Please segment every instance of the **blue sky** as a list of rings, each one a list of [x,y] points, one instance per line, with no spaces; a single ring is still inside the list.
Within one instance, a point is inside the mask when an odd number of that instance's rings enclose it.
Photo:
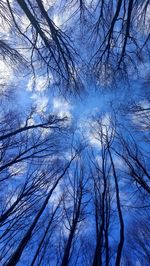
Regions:
[[[92,200],[94,196],[93,189],[92,176],[95,169],[90,161],[91,157],[101,170],[103,146],[98,137],[97,130],[99,126],[96,119],[101,118],[102,132],[104,136],[109,129],[108,137],[112,134],[114,138],[112,153],[117,173],[124,219],[127,226],[134,221],[134,215],[141,216],[143,211],[138,206],[149,204],[146,195],[139,192],[136,182],[132,182],[132,177],[125,163],[114,150],[129,156],[119,142],[117,134],[121,133],[131,149],[133,137],[139,149],[137,153],[143,164],[149,172],[149,124],[149,114],[144,118],[137,115],[132,107],[136,105],[140,108],[150,108],[149,84],[145,84],[149,79],[150,64],[145,54],[142,62],[136,62],[139,76],[135,74],[134,69],[126,65],[129,76],[129,85],[121,75],[116,76],[111,68],[112,59],[100,68],[101,72],[97,73],[93,67],[96,57],[91,58],[99,45],[100,38],[95,39],[95,45],[91,43],[91,22],[95,22],[100,11],[96,9],[95,1],[86,0],[86,5],[91,11],[84,10],[86,15],[82,17],[85,28],[81,27],[79,16],[78,1],[69,1],[71,7],[67,8],[67,0],[65,7],[63,1],[43,0],[44,5],[56,26],[65,31],[73,41],[79,55],[75,61],[75,65],[84,85],[78,93],[70,93],[71,86],[58,83],[58,76],[47,68],[33,49],[33,61],[25,66],[21,64],[12,65],[11,59],[5,60],[1,55],[0,62],[0,79],[2,103],[0,108],[2,121],[6,111],[11,114],[16,110],[16,125],[24,126],[27,117],[34,107],[35,113],[28,121],[28,125],[33,125],[45,119],[50,115],[55,115],[60,118],[67,117],[62,132],[58,130],[55,136],[54,131],[41,130],[33,131],[26,136],[20,134],[18,139],[12,139],[14,148],[6,150],[6,159],[4,154],[4,161],[11,159],[26,147],[25,140],[28,136],[27,146],[34,141],[46,139],[47,147],[56,146],[57,152],[52,152],[51,156],[40,161],[42,169],[39,169],[42,173],[48,169],[52,175],[56,166],[62,165],[59,172],[63,171],[64,164],[69,161],[77,146],[81,141],[87,144],[87,150],[83,153],[82,162],[84,166],[85,177],[90,180],[87,186],[88,196],[90,202],[86,210],[88,218],[81,222],[81,231],[79,230],[79,241],[76,246],[77,250],[83,238],[83,243],[90,241],[92,253],[95,246],[94,240],[95,236],[94,205]],[[25,252],[22,260],[17,264],[21,266],[27,264],[26,254],[30,257],[37,247],[37,243],[45,228],[47,220],[56,204],[65,192],[66,196],[65,202],[68,213],[73,208],[72,189],[74,171],[78,157],[65,176],[56,188],[50,200],[46,211],[40,221],[39,233],[35,237]],[[29,174],[36,166],[37,160],[33,160],[14,165],[8,168],[5,174],[12,175],[12,181],[5,184],[1,202],[5,202],[5,207],[10,206],[16,201],[19,191],[23,186]],[[32,54],[29,43],[22,38],[17,31],[14,31],[1,15],[0,22],[0,36],[9,42],[30,62]],[[116,196],[112,169],[108,170],[110,166],[110,158],[108,158],[106,167],[109,172],[109,180],[111,184],[111,223],[109,239],[115,254],[119,237],[118,216],[116,204]],[[65,226],[68,220],[62,205],[60,211],[59,224],[52,238],[54,245],[50,247],[54,256],[58,251],[57,242],[60,236],[62,242],[66,242],[69,231]],[[29,21],[25,14],[20,12],[19,6],[15,5],[15,0],[10,0],[11,5],[16,9],[16,20],[22,31],[30,38],[34,37]],[[142,42],[149,31],[148,25],[150,17],[147,11],[145,18],[145,24],[144,33],[141,27],[137,32],[137,36],[142,35]],[[18,243],[23,233],[30,224],[27,218],[22,228],[19,232],[19,239],[15,236],[9,244]],[[50,43],[52,38],[47,23],[41,24]],[[43,188],[37,192],[39,198],[40,193],[45,196],[49,180],[39,186]],[[33,218],[42,201],[39,200],[31,211],[29,221]],[[121,48],[120,44],[115,50],[111,42],[111,49],[118,55]],[[134,22],[134,30],[138,29],[138,7],[137,18]],[[112,128],[112,119],[116,124],[115,133]],[[88,20],[92,11],[94,15],[90,22]],[[7,97],[8,91],[12,91],[12,97]],[[37,45],[42,50],[40,41],[38,38]],[[115,78],[117,85],[110,82]],[[112,255],[112,265],[116,256]],[[142,179],[147,180],[143,172]],[[14,127],[12,119],[10,126]],[[26,207],[29,201],[24,201]],[[4,252],[3,248],[2,243],[0,249]],[[148,4],[148,12],[150,9],[150,4]],[[132,42],[129,53],[133,47]],[[8,131],[9,125],[4,130]],[[23,144],[20,144],[21,139],[23,139]],[[11,246],[12,252],[15,247]],[[105,67],[108,72],[103,71]],[[100,190],[104,187],[102,183]],[[116,62],[114,59],[114,69]],[[14,143],[19,143],[19,147]],[[8,2],[4,0],[5,5]],[[3,205],[1,209],[3,213]]]

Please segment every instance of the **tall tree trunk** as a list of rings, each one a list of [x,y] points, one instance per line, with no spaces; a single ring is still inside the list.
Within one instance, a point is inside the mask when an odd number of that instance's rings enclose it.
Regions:
[[[70,230],[69,239],[68,237],[67,245],[66,245],[63,257],[61,266],[67,266],[69,262],[69,257],[72,244],[72,243],[74,236],[77,226],[80,215],[81,203],[83,194],[82,193],[82,186],[81,189],[79,193],[80,193],[79,196],[79,200],[77,204],[77,206],[75,206],[76,211],[75,212],[75,217],[73,219],[72,226]]]
[[[108,150],[110,158],[113,171],[113,172],[115,183],[116,196],[117,206],[118,213],[120,225],[120,238],[118,246],[116,260],[115,264],[116,266],[120,266],[122,253],[124,241],[124,224],[122,212],[121,208],[119,192],[119,189],[117,176],[114,164],[112,157],[112,155],[109,147],[108,146]]]

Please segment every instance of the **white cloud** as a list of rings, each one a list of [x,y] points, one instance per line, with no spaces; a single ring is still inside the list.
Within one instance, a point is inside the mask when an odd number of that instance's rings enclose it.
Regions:
[[[41,113],[45,111],[46,111],[49,99],[48,101],[48,98],[46,96],[39,94],[33,94],[31,97],[31,98],[33,101],[33,103],[36,108],[37,113]]]
[[[10,29],[10,25],[7,21],[6,18],[7,16],[5,12],[6,12],[6,8],[3,12],[2,10],[4,9],[1,8],[0,24],[0,33],[5,36],[5,39],[8,39],[9,37]]]
[[[32,91],[34,90],[38,92],[42,92],[46,90],[49,83],[50,80],[52,85],[53,82],[53,78],[52,75],[50,78],[49,76],[49,80],[46,76],[39,76],[35,78],[32,76],[29,80],[28,84],[27,85],[27,91]]]
[[[107,112],[99,121],[95,120],[94,122],[93,117],[91,120],[91,118],[87,121],[86,122],[82,122],[82,124],[80,124],[81,130],[83,130],[83,133],[88,140],[91,145],[97,147],[97,148],[101,148],[101,137],[104,144],[105,142],[105,135],[111,136],[113,128],[112,130],[111,125],[111,118],[109,114]]]
[[[63,22],[62,17],[57,14],[55,14],[53,18],[53,20],[56,26],[60,28]]]
[[[17,163],[9,167],[9,173],[14,176],[19,176],[25,173],[26,169],[26,165],[27,167],[26,163],[22,162],[23,163]]]
[[[29,81],[27,85],[27,91],[32,91],[34,86],[34,78],[32,76],[29,80]]]
[[[39,77],[36,79],[35,86],[35,90],[38,91],[44,91],[46,89],[47,79],[46,77]]]
[[[141,107],[141,108],[145,109],[150,108],[150,102],[147,100],[142,100],[144,101],[140,101],[139,104]]]
[[[0,84],[5,83],[9,84],[11,81],[13,77],[13,72],[12,68],[8,65],[2,60],[0,60]]]
[[[60,8],[57,13],[54,14],[53,19],[54,22],[57,27],[60,28],[62,27],[65,22],[66,25],[67,21],[70,25],[70,19],[72,16],[72,15],[78,7],[77,8],[76,4],[72,4],[74,5],[70,5],[68,10],[68,7],[64,8],[60,11]],[[61,6],[61,3],[58,3],[60,4],[56,4],[59,6]]]
[[[150,17],[150,4],[148,4],[146,10],[145,7],[146,6],[145,3],[141,4],[140,4],[138,9],[137,12],[137,17],[135,21],[135,25],[137,28],[139,32],[139,30],[143,33],[147,35],[148,34],[149,34]]]
[[[56,3],[56,0],[44,0],[42,1],[44,6],[44,7],[46,10],[46,11]]]
[[[89,141],[92,146],[96,146],[97,148],[101,148],[101,143],[100,142],[92,132],[90,135],[89,133]]]
[[[62,195],[62,191],[61,186],[62,185],[58,184],[53,193],[52,194],[52,195],[49,201],[49,204],[53,204],[53,206],[57,206],[57,205],[59,202]]]
[[[22,15],[24,16],[21,16],[20,20],[21,19],[20,27],[21,26],[22,31],[26,31],[30,24],[30,22],[27,16],[26,15]]]
[[[71,113],[72,107],[70,103],[62,98],[54,98],[53,101],[53,112],[57,114],[58,116],[62,118],[67,116],[69,119],[70,121],[72,116]]]

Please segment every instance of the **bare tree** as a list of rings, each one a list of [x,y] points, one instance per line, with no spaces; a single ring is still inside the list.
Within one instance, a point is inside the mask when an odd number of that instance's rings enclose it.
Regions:
[[[22,239],[19,244],[18,246],[11,256],[9,260],[6,264],[7,265],[16,265],[18,262],[26,246],[30,240],[32,236],[32,233],[36,226],[40,218],[45,210],[46,207],[51,196],[53,192],[57,186],[59,182],[65,174],[66,172],[69,168],[72,162],[75,158],[77,156],[76,152],[75,154],[68,163],[64,167],[62,173],[58,176],[53,178],[55,179],[55,180],[52,186],[47,193],[47,195],[44,200],[40,208],[37,212],[34,218]]]
[[[129,256],[131,261],[130,265],[134,265],[136,263],[135,262],[147,265],[150,263],[150,255],[149,257],[150,251],[150,247],[149,243],[148,238],[147,236],[150,234],[149,225],[149,212],[146,212],[143,207],[143,210],[139,211],[138,209],[137,213],[133,214],[132,213],[132,218],[128,226],[127,233],[127,241],[126,245],[127,245],[126,249],[127,249],[125,254],[127,255],[128,252],[128,258]]]
[[[146,0],[142,2],[138,1],[131,0],[127,1],[123,0],[119,0],[114,3],[113,1],[103,1],[97,1],[95,9],[96,10],[94,30],[93,36],[94,40],[97,39],[96,45],[96,51],[93,58],[94,62],[94,67],[97,77],[103,77],[99,80],[103,80],[106,84],[109,78],[109,82],[116,81],[116,77],[127,78],[132,75],[136,73],[138,76],[138,67],[136,62],[142,62],[146,60],[145,54],[149,54],[149,50],[148,46],[150,34],[148,23],[149,1]]]
[[[137,144],[136,140],[134,140],[133,136],[130,135],[128,139],[128,141],[121,135],[119,138],[121,146],[122,146],[122,152],[116,151],[116,152],[123,160],[127,167],[128,174],[132,179],[132,180],[137,186],[140,190],[142,190],[141,189],[147,193],[150,193],[149,181],[150,177],[148,163],[148,158],[149,158],[146,151],[140,147],[141,146]]]
[[[108,235],[109,237],[110,215],[110,211],[111,213],[110,204],[111,199],[110,190],[110,179],[109,181],[110,167],[108,161],[108,154],[107,147],[102,142],[102,138],[101,140],[102,147],[101,154],[101,162],[95,161],[94,162],[92,158],[92,163],[94,166],[95,170],[93,170],[91,174],[93,179],[94,185],[93,190],[94,188],[94,196],[93,194],[94,202],[95,215],[96,237],[96,242],[95,253],[93,259],[93,265],[101,265],[105,263],[105,265],[109,265],[110,257],[110,251]]]
[[[63,253],[61,265],[63,266],[67,266],[69,264],[71,257],[71,251],[73,251],[73,246],[76,243],[72,244],[77,238],[79,231],[80,224],[85,218],[85,208],[88,202],[84,199],[86,194],[87,177],[85,177],[85,174],[83,166],[79,159],[76,163],[74,171],[73,176],[68,177],[69,179],[69,184],[67,181],[67,189],[65,189],[64,194],[64,195],[68,195],[68,197],[64,196],[64,204],[63,202],[64,214],[65,218],[64,225],[66,229],[68,232],[68,236],[65,242],[64,251]],[[72,206],[67,206],[67,204],[71,205]]]
[[[9,16],[11,17],[12,31],[19,33],[19,38],[23,38],[27,42],[28,48],[30,51],[30,63],[33,70],[34,76],[36,73],[35,67],[37,60],[40,60],[44,71],[44,68],[50,83],[51,72],[53,74],[53,78],[55,79],[57,83],[65,82],[66,86],[72,85],[76,89],[78,89],[78,84],[77,79],[79,82],[75,59],[77,57],[77,53],[68,34],[63,31],[55,25],[50,15],[45,6],[41,0],[29,1],[24,1],[16,0],[16,9],[9,0],[7,0],[7,7],[9,11]],[[18,22],[18,12],[27,17],[29,23],[24,32]]]
[[[100,200],[100,211],[96,205],[96,213],[95,217],[97,217],[97,211],[99,210],[100,214],[100,227],[98,230],[98,223],[96,223],[96,227],[98,232],[97,242],[94,259],[93,264],[94,266],[98,265],[102,265],[102,258],[103,236],[103,232],[105,232],[106,240],[105,238],[106,244],[106,264],[109,265],[109,247],[108,238],[109,218],[110,206],[109,208],[110,202],[109,196],[110,197],[107,193],[109,193],[109,188],[110,178],[112,184],[112,176],[114,181],[114,186],[116,198],[116,204],[119,221],[120,227],[119,240],[115,262],[115,266],[120,265],[122,254],[123,247],[124,243],[124,223],[120,197],[120,192],[117,173],[113,157],[112,148],[115,135],[115,126],[110,119],[108,125],[103,123],[103,120],[100,118],[96,118],[96,123],[93,130],[94,130],[95,138],[99,141],[101,149],[101,168],[97,167],[98,171],[102,177],[103,183],[103,189],[99,196]],[[107,212],[107,220],[104,219]],[[100,187],[97,191],[101,191]],[[96,184],[97,187],[97,181]],[[96,203],[97,206],[97,200]]]
[[[13,113],[9,111],[8,114],[4,113],[2,125],[0,130],[1,132],[0,141],[2,146],[1,151],[1,158],[0,156],[1,164],[0,168],[1,176],[1,182],[7,179],[9,175],[8,174],[8,169],[23,162],[35,159],[35,162],[39,163],[43,158],[47,158],[56,152],[58,146],[55,141],[60,133],[60,128],[62,128],[63,123],[66,119],[61,119],[55,116],[51,115],[46,118],[41,118],[37,124],[32,123],[32,125],[29,124],[32,117],[34,113],[33,111],[28,115],[24,123],[24,120],[19,118],[17,113]],[[11,122],[8,124],[8,120]]]
[[[66,30],[59,27],[54,23],[51,10],[52,5],[48,2],[46,3],[41,0],[28,1],[14,0],[15,6],[11,1],[1,2],[0,11],[1,15],[4,21],[10,28],[13,33],[17,36],[18,42],[26,42],[26,49],[29,53],[28,60],[33,72],[34,76],[41,71],[37,67],[37,61],[41,61],[42,73],[46,73],[50,83],[52,73],[57,85],[64,81],[67,87],[72,86],[78,91],[81,84],[79,73],[81,69],[81,61],[78,55],[76,47],[80,47],[81,44],[86,43],[91,36],[94,51],[92,55],[88,60],[92,63],[92,67],[94,74],[101,83],[107,85],[122,78],[127,79],[132,76],[139,73],[139,69],[137,63],[142,63],[147,61],[147,54],[149,57],[149,40],[150,34],[148,17],[149,7],[149,0],[142,1],[128,0],[108,1],[99,0],[97,1],[64,1],[60,8],[65,11],[68,9],[72,10],[68,18],[71,22],[76,23],[76,27],[74,34],[71,30],[72,24],[68,27],[66,22]],[[2,47],[4,54],[8,54],[8,57],[17,58],[20,53],[9,45],[2,41]],[[79,30],[81,25],[84,30],[84,34],[82,40],[76,44],[73,40],[79,40]],[[18,21],[23,18],[24,15],[28,21],[28,25],[24,25],[25,29],[23,29]],[[57,12],[57,6],[61,4],[57,0],[54,7]],[[88,51],[89,45],[83,47]],[[82,56],[85,61],[87,62],[86,58]],[[80,19],[80,27],[78,22]]]

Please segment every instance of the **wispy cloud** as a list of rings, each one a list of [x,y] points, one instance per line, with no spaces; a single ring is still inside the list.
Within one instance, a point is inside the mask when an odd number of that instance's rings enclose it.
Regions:
[[[57,114],[58,116],[62,118],[64,117],[68,117],[69,120],[71,120],[72,116],[71,112],[73,108],[69,102],[62,98],[54,98],[53,101],[53,112]]]
[[[47,97],[43,95],[34,93],[31,97],[31,98],[33,101],[33,105],[35,106],[37,113],[40,113],[46,111],[49,99],[48,101],[48,97]]]

